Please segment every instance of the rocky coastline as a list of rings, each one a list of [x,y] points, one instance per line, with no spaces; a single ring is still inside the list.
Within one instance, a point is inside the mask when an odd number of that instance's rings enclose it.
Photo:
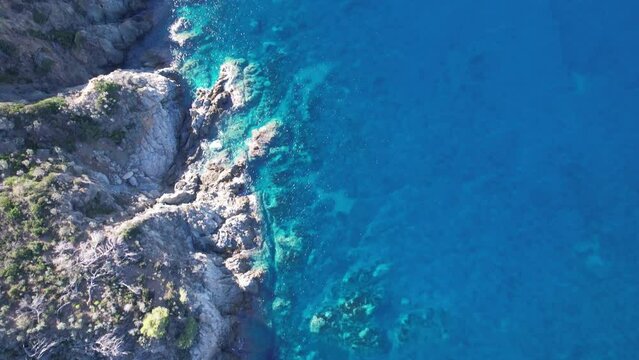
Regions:
[[[33,9],[47,8],[47,21],[24,20],[31,8],[2,3],[1,8],[19,15],[12,26],[0,26],[0,39],[24,39],[14,33],[23,26],[57,29],[56,18],[65,11],[75,24],[74,47],[67,52],[52,39],[28,38],[34,45],[20,51],[34,59],[44,51],[54,61],[76,68],[72,73],[64,66],[53,65],[45,76],[30,68],[31,63],[21,65],[9,46],[0,48],[0,75],[17,73],[19,78],[0,82],[0,101],[0,234],[2,238],[0,262],[0,358],[139,359],[227,359],[242,358],[245,352],[238,318],[250,312],[265,271],[254,262],[263,245],[259,201],[252,189],[249,171],[255,160],[267,153],[269,143],[277,134],[276,122],[254,131],[242,156],[231,155],[217,137],[220,119],[247,106],[251,80],[250,64],[232,60],[224,64],[214,87],[198,90],[189,108],[184,108],[190,96],[175,68],[104,71],[123,62],[127,50],[151,28],[153,17],[144,17],[151,10],[140,0],[97,0],[89,12],[72,0],[59,2],[38,2]],[[86,47],[77,39],[92,35],[99,49]],[[80,56],[90,51],[91,59]],[[87,80],[85,85],[67,88]]]

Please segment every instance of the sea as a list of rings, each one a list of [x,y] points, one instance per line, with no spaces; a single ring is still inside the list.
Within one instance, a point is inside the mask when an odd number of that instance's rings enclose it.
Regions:
[[[572,360],[639,359],[639,2],[583,0],[175,0],[171,17],[183,21],[184,45],[173,50],[192,91],[213,86],[224,61],[236,61],[251,68],[251,83],[259,95],[245,107],[222,120],[219,136],[225,146],[240,157],[252,130],[275,120],[280,128],[267,156],[254,165],[251,177],[263,211],[265,245],[255,263],[268,270],[255,313],[242,320],[246,341],[234,352],[249,359],[558,359]]]

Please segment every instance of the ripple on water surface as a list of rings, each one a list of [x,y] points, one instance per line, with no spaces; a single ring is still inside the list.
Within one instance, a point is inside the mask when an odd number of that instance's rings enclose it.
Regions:
[[[194,88],[213,85],[220,65],[230,57],[249,66],[254,96],[246,109],[224,120],[222,141],[235,152],[241,150],[252,129],[274,120],[281,126],[273,147],[254,177],[265,213],[269,245],[263,257],[271,269],[270,286],[263,292],[268,329],[255,325],[253,356],[289,359],[379,358],[530,359],[635,359],[639,357],[639,278],[638,143],[639,85],[636,15],[639,9],[629,1],[606,4],[594,1],[455,1],[431,3],[408,1],[180,1],[174,14],[187,20],[180,32],[185,45],[179,52],[182,69]]]

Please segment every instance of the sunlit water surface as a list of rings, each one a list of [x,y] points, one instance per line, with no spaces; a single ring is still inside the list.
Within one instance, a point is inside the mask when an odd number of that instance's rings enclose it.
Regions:
[[[268,245],[261,260],[271,269],[262,297],[264,325],[248,325],[249,340],[243,354],[259,359],[639,359],[639,65],[639,3],[628,1],[390,1],[209,0],[176,2],[175,16],[188,19],[193,37],[180,52],[182,70],[194,88],[212,86],[226,58],[244,59],[259,68],[261,98],[224,122],[222,136],[226,146],[239,152],[252,129],[274,119],[282,126],[270,154],[258,167],[254,176],[265,214]]]

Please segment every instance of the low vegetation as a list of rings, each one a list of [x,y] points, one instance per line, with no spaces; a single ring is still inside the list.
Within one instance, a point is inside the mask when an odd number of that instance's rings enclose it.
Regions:
[[[118,84],[104,80],[98,80],[94,83],[94,87],[98,95],[96,102],[96,108],[103,110],[108,114],[112,112],[118,100],[119,94],[122,88],[122,86]]]
[[[150,313],[146,314],[144,318],[142,323],[142,327],[140,331],[142,335],[148,338],[152,338],[157,339],[164,337],[166,333],[166,329],[169,322],[169,312],[167,308],[163,307],[155,307]]]
[[[0,51],[9,56],[14,56],[17,54],[18,50],[17,46],[10,42],[6,40],[0,39]]]
[[[63,110],[65,109],[67,105],[65,99],[61,97],[52,97],[31,104],[11,103],[0,103],[0,114],[9,117],[27,116],[41,118],[59,114]]]
[[[198,333],[198,324],[197,320],[193,317],[188,317],[185,322],[183,331],[180,335],[177,340],[177,344],[178,348],[185,350],[191,348],[193,344]]]
[[[3,155],[0,160],[12,175],[4,177],[0,191],[0,291],[0,330],[7,339],[14,339],[10,344],[4,343],[0,348],[10,352],[0,352],[0,357],[9,358],[23,356],[25,349],[33,353],[46,349],[46,353],[73,358],[73,351],[94,352],[108,358],[126,355],[133,346],[149,346],[150,342],[158,340],[178,351],[187,352],[197,338],[198,326],[196,315],[191,308],[187,291],[180,285],[183,278],[164,266],[162,262],[149,257],[144,252],[140,243],[145,235],[143,224],[131,224],[120,231],[116,236],[90,231],[88,213],[85,222],[74,223],[67,220],[67,214],[61,211],[64,201],[75,197],[72,193],[86,193],[90,183],[83,183],[81,174],[76,174],[64,160],[64,156],[51,156],[46,160],[38,159],[34,151],[27,151],[21,154]],[[138,340],[136,345],[123,340],[126,333]]]
[[[126,220],[121,210],[132,201],[127,192],[117,193],[95,171],[84,159],[85,151],[75,151],[77,142],[91,143],[100,138],[100,145],[121,144],[129,128],[111,128],[103,112],[115,110],[122,93],[121,85],[100,80],[95,85],[98,105],[105,110],[97,114],[91,103],[88,109],[78,109],[63,97],[53,97],[32,103],[0,103],[1,139],[8,149],[0,153],[0,358],[122,358],[142,348],[159,344],[173,353],[186,355],[198,337],[198,313],[189,302],[187,275],[193,271],[191,262],[168,266],[165,255],[147,250],[150,242],[149,232],[144,223],[134,223],[118,228],[115,223]]]
[[[32,17],[34,22],[40,25],[41,25],[47,22],[48,18],[48,16],[42,12],[36,9],[33,9],[32,12]]]
[[[84,142],[94,141],[102,138],[109,139],[116,144],[121,144],[126,135],[125,131],[120,129],[107,131],[90,115],[70,110],[66,100],[61,97],[52,97],[31,104],[13,103],[0,103],[0,117],[4,117],[14,125],[14,131],[25,140],[27,146],[36,148],[44,146],[58,146],[68,151],[75,150],[77,141]],[[103,84],[97,100],[103,104],[110,104],[104,109],[111,109],[115,108],[116,87],[107,84]]]

